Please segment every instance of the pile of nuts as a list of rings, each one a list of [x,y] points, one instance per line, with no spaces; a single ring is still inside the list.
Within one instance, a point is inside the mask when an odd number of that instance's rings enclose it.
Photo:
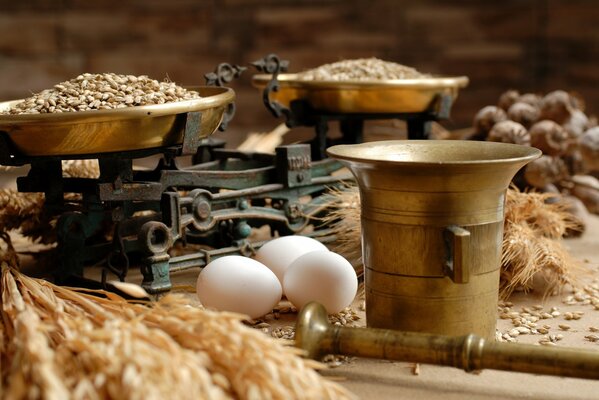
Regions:
[[[0,113],[5,114],[31,114],[72,112],[123,108],[128,107],[167,103],[199,98],[199,93],[187,90],[171,82],[161,82],[151,79],[146,76],[120,75],[111,73],[97,74],[85,73],[73,79],[57,84],[51,89],[44,90],[18,103],[11,108]]]
[[[475,132],[472,139],[528,145],[538,148],[543,151],[543,156],[527,165],[524,171],[523,178],[528,186],[544,192],[561,193],[569,197],[573,212],[583,221],[587,211],[599,214],[599,129],[596,118],[585,115],[583,99],[562,90],[553,91],[544,96],[528,93],[523,95],[513,89],[501,94],[497,104],[484,107],[476,115],[473,123]]]
[[[413,79],[430,77],[430,75],[421,73],[413,68],[396,63],[385,61],[375,58],[367,58],[363,59],[345,60],[337,62],[323,65],[317,68],[299,73],[297,77],[302,80],[319,81],[360,81],[381,80],[404,79]]]

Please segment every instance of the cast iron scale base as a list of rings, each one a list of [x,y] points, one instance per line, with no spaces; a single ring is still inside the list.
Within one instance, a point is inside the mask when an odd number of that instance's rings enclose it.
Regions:
[[[272,234],[286,235],[299,233],[309,224],[319,225],[318,218],[324,213],[328,199],[325,193],[328,188],[337,186],[351,175],[331,176],[341,166],[331,159],[312,162],[309,145],[301,144],[277,147],[275,154],[244,152],[224,149],[224,141],[211,139],[197,140],[202,117],[201,112],[190,112],[185,115],[185,124],[182,145],[121,152],[64,156],[29,157],[22,154],[15,148],[5,132],[0,132],[0,164],[17,166],[30,164],[28,176],[17,178],[19,192],[41,192],[45,194],[44,212],[49,218],[56,217],[57,255],[53,274],[56,282],[96,287],[97,283],[83,279],[84,267],[97,266],[102,268],[100,287],[105,287],[109,272],[124,282],[130,267],[139,266],[143,275],[142,286],[151,294],[171,289],[170,273],[196,267],[202,267],[217,257],[235,254],[249,255],[264,243],[248,240],[253,228],[268,225]],[[63,177],[62,161],[71,159],[98,159],[100,174],[98,179]],[[207,84],[222,86],[238,76],[245,68],[221,63],[215,72],[206,76]],[[157,155],[161,158],[153,170],[138,170],[133,168],[133,160]],[[171,257],[168,252],[177,244],[200,244],[201,250],[178,256]],[[326,229],[315,229],[311,236],[325,243],[334,240],[334,236]],[[223,131],[234,114],[234,107],[229,107],[219,128]],[[192,166],[179,167],[180,156],[191,156]]]
[[[194,267],[202,267],[216,257],[233,254],[249,255],[262,244],[248,241],[253,227],[269,225],[272,231],[284,235],[298,233],[324,211],[326,200],[324,194],[326,188],[340,184],[340,178],[331,176],[340,166],[331,159],[311,163],[308,145],[279,146],[275,155],[224,150],[224,142],[209,139],[197,144],[194,156],[205,161],[182,169],[177,164],[177,157],[185,154],[184,149],[193,149],[184,142],[182,146],[109,154],[92,154],[77,158],[99,159],[100,175],[97,179],[63,177],[61,161],[72,157],[54,157],[24,158],[13,153],[0,161],[4,165],[32,165],[28,175],[17,179],[18,191],[23,192],[44,192],[46,199],[44,212],[57,217],[57,268],[53,275],[58,283],[70,282],[73,276],[82,277],[84,266],[98,265],[103,268],[102,279],[104,283],[109,272],[124,280],[131,265],[139,265],[143,274],[143,287],[152,293],[171,289],[170,273]],[[171,258],[168,252],[176,242],[206,245],[206,250]],[[133,169],[133,159],[157,154],[162,156],[155,169],[143,171]],[[334,239],[325,228],[312,234],[325,243]],[[186,130],[197,133],[196,115],[189,113]],[[77,198],[64,196],[68,193],[77,193]],[[312,198],[309,203],[301,200],[307,197]],[[184,135],[186,140],[193,135]]]

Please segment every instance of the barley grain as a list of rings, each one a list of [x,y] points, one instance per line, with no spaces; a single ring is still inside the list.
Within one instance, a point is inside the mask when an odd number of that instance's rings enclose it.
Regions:
[[[344,60],[334,63],[326,64],[314,69],[302,72],[297,75],[299,79],[303,80],[326,81],[344,81],[349,80],[356,81],[400,79],[409,79],[430,77],[430,75],[418,72],[416,69],[399,64],[385,61],[375,58],[364,59]]]
[[[543,340],[539,341],[539,344],[546,346],[553,346],[557,345],[553,342],[546,340]]]
[[[44,90],[18,103],[8,110],[0,112],[0,114],[21,114],[67,112],[122,108],[129,106],[138,106],[156,104],[160,104],[192,99],[201,97],[194,91],[189,91],[171,82],[159,82],[144,76],[137,77],[113,74],[93,74],[85,73],[73,79],[57,84],[51,89]],[[115,82],[121,82],[120,86]]]
[[[599,336],[592,334],[594,335],[589,335],[585,336],[585,339],[591,342],[595,342],[599,341]]]

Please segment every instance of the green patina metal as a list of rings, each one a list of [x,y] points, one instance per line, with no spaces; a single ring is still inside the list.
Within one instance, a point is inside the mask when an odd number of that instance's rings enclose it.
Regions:
[[[183,146],[108,154],[89,154],[85,159],[99,159],[100,175],[97,179],[64,177],[60,157],[46,157],[20,160],[32,164],[29,173],[17,181],[19,192],[44,192],[46,197],[44,212],[57,219],[57,258],[59,266],[54,273],[57,282],[68,282],[72,276],[83,276],[85,266],[103,267],[103,280],[111,273],[123,281],[131,267],[140,267],[143,274],[143,287],[153,294],[171,289],[170,272],[205,266],[212,259],[231,254],[250,254],[262,245],[248,240],[253,228],[269,225],[273,235],[298,234],[326,210],[326,188],[342,184],[351,175],[331,176],[342,167],[331,159],[311,162],[310,145],[291,145],[278,147],[275,154],[244,152],[224,149],[221,141],[211,139],[200,141],[195,140],[201,123],[201,112],[194,112],[187,115]],[[211,248],[183,256],[169,257],[169,251],[176,242],[202,244]],[[152,171],[133,169],[133,160],[150,155],[162,155],[156,166]],[[195,159],[203,162],[183,168],[178,166],[178,156],[192,153]],[[317,229],[312,235],[325,242],[333,240],[329,231]]]

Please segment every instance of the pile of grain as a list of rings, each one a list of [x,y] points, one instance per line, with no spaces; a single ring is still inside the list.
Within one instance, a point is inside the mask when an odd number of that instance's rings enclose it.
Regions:
[[[161,82],[151,79],[146,76],[120,75],[112,73],[96,74],[85,73],[73,79],[57,84],[51,89],[44,90],[18,103],[8,110],[3,110],[1,114],[30,114],[72,112],[123,108],[133,106],[138,106],[167,103],[192,99],[201,97],[194,91],[189,91],[171,82]]]
[[[381,80],[404,79],[412,79],[430,77],[430,75],[422,73],[413,68],[392,62],[385,61],[375,58],[363,58],[365,59],[344,60],[337,62],[323,65],[317,68],[302,72],[296,75],[302,80],[321,81],[360,81]]]

